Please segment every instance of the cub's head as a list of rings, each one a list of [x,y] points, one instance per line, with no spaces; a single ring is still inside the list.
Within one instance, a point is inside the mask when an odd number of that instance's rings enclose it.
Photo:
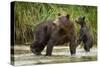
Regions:
[[[75,22],[81,25],[87,24],[85,22],[85,16],[81,16],[76,20],[75,21]]]

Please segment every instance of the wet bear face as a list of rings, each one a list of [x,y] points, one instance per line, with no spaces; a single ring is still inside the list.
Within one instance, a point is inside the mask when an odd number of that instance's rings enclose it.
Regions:
[[[37,42],[32,43],[35,44],[30,46],[32,52],[36,55],[41,55],[41,51],[45,48],[44,47],[41,43],[41,45],[37,44],[39,43]],[[40,47],[42,48],[39,48]]]

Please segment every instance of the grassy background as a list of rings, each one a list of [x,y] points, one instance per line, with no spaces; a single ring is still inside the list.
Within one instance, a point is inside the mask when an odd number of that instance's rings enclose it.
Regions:
[[[80,16],[85,16],[86,18],[86,22],[89,27],[89,28],[94,40],[94,44],[98,43],[97,42],[97,7],[95,6],[86,6],[76,5],[72,5],[58,4],[60,5],[56,4],[53,4],[39,3],[22,2],[15,2],[15,6],[14,10],[15,16],[15,32],[14,30],[15,36],[15,43],[18,44],[24,44],[32,42],[33,40],[32,33],[33,35],[34,30],[37,25],[38,24],[45,20],[53,19],[57,18],[58,13],[69,14],[70,14],[70,17],[72,21],[75,21],[76,18]],[[76,32],[79,32],[79,25],[75,24],[76,30]]]

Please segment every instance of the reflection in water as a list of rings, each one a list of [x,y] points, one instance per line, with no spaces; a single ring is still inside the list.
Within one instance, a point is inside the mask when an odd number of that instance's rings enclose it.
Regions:
[[[97,60],[97,57],[95,56],[82,56],[81,59],[83,61],[90,61]]]
[[[97,57],[95,56],[83,56],[79,57],[70,57],[69,63],[70,62],[81,62],[88,61],[92,61],[97,60]]]

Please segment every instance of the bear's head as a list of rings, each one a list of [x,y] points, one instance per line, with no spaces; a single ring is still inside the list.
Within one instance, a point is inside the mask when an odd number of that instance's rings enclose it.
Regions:
[[[63,15],[59,13],[58,14],[58,18],[53,21],[54,24],[58,26],[61,25],[66,25],[69,21],[70,19],[69,14],[65,15]]]
[[[43,48],[41,44],[40,46],[37,42],[37,44],[31,45],[30,48],[32,52],[36,55],[41,55],[42,48]]]
[[[60,16],[59,18],[59,22],[62,24],[67,24],[69,20],[69,15],[65,15],[67,16]]]

